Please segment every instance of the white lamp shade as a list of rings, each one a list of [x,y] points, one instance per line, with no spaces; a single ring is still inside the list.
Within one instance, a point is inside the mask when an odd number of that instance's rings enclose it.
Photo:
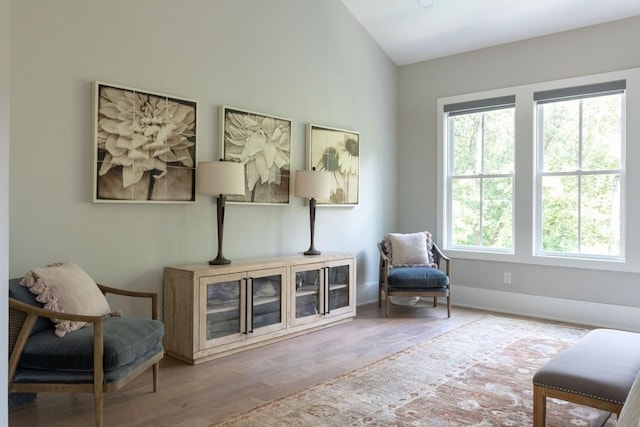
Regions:
[[[196,178],[196,188],[198,193],[212,195],[245,195],[245,179],[244,166],[242,163],[227,161],[211,161],[198,163]]]
[[[325,171],[301,170],[297,170],[295,178],[295,197],[318,198],[320,197],[325,198],[330,196],[330,173]]]

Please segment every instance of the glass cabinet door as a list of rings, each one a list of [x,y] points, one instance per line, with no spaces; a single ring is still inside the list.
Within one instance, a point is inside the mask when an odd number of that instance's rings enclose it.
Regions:
[[[207,347],[213,342],[218,344],[235,341],[243,338],[242,333],[245,329],[246,320],[244,315],[246,307],[246,274],[236,274],[207,277],[200,279],[201,293],[201,313],[206,313],[201,319],[201,345]]]
[[[352,259],[291,266],[291,286],[295,286],[295,294],[291,306],[291,324],[298,325],[315,321],[323,317],[329,317],[353,313],[355,309],[355,299],[354,290],[355,286],[354,271],[354,263]]]
[[[286,268],[273,269],[250,272],[248,281],[250,288],[250,299],[247,305],[248,309],[246,314],[247,334],[254,334],[268,332],[286,328],[286,315],[284,311],[284,283],[286,279]]]
[[[326,305],[325,314],[327,316],[340,314],[354,310],[354,297],[352,293],[354,283],[351,283],[353,279],[353,266],[351,262],[340,261],[338,262],[328,262],[326,269]]]
[[[200,343],[202,348],[206,348],[248,339],[253,336],[268,332],[284,329],[286,325],[285,300],[283,291],[286,279],[286,267],[200,278],[201,312],[206,314],[201,316],[200,333]]]
[[[298,324],[304,323],[317,319],[322,313],[323,308],[322,303],[324,279],[324,271],[323,264],[307,264],[309,265],[297,266],[292,267],[292,286],[295,286],[295,295],[292,302],[292,324]]]

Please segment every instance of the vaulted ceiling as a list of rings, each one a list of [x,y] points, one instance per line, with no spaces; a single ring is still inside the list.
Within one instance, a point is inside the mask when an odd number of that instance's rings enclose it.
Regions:
[[[398,66],[506,43],[640,15],[640,0],[421,0],[433,4],[429,7],[420,6],[417,0],[341,0],[373,38]]]

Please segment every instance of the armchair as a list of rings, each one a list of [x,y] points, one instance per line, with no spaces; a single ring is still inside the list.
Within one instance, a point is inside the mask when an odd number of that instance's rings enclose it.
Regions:
[[[94,393],[95,426],[103,425],[103,394],[117,390],[150,367],[153,367],[153,392],[157,391],[159,363],[164,353],[162,342],[164,327],[158,318],[157,294],[122,290],[98,284],[100,291],[105,295],[109,293],[138,298],[148,298],[151,302],[151,319],[119,317],[90,316],[52,311],[44,308],[27,289],[19,284],[21,279],[10,279],[9,284],[9,347],[8,392],[14,393],[66,392],[71,393]],[[54,324],[50,319],[87,322],[87,326],[60,337],[54,334]]]
[[[433,306],[437,307],[437,297],[447,297],[447,316],[451,317],[451,296],[450,287],[451,261],[432,240],[430,232],[419,232],[421,233],[404,234],[388,233],[383,240],[377,244],[380,256],[379,265],[379,275],[378,306],[382,307],[382,297],[384,293],[385,309],[385,315],[389,318],[389,308],[390,298],[395,296],[404,297],[416,296],[421,297],[433,297]]]

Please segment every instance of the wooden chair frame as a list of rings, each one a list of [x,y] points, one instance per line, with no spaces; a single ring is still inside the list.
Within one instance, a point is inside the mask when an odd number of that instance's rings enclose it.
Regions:
[[[22,316],[24,320],[17,334],[10,332],[9,341],[9,350],[8,391],[22,393],[54,392],[73,393],[94,393],[95,426],[99,427],[103,426],[103,409],[104,393],[116,391],[150,367],[153,367],[153,392],[158,391],[159,362],[163,357],[164,351],[159,352],[150,358],[120,380],[104,384],[103,356],[104,352],[103,332],[103,317],[89,316],[70,313],[62,313],[40,308],[9,298],[10,316]],[[73,321],[81,321],[90,323],[94,326],[93,341],[93,357],[94,377],[92,383],[80,384],[52,383],[14,383],[13,379],[18,368],[19,361],[33,327],[38,317],[52,318]],[[141,292],[124,290],[97,284],[104,295],[109,293],[117,295],[139,298],[151,298],[151,315],[154,320],[158,320],[158,293]]]
[[[385,298],[385,309],[386,317],[389,317],[389,296],[400,296],[409,297],[413,296],[428,297],[433,297],[433,306],[437,307],[437,297],[447,297],[447,316],[451,317],[451,282],[446,290],[431,290],[427,289],[423,290],[416,289],[406,290],[389,290],[388,280],[389,272],[391,267],[391,263],[383,248],[382,242],[377,242],[380,256],[379,273],[378,306],[382,307],[382,295],[384,292]],[[444,272],[450,280],[451,265],[451,259],[445,255],[435,243],[432,243],[432,251],[437,268],[442,270],[442,264],[444,263]]]

